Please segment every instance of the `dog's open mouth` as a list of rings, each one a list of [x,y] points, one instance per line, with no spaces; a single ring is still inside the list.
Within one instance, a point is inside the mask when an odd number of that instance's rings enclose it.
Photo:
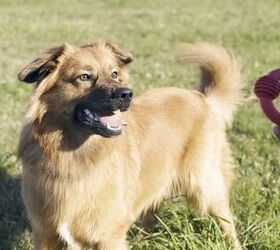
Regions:
[[[95,132],[103,136],[115,136],[121,134],[122,130],[122,127],[127,124],[124,120],[119,117],[120,115],[120,110],[115,111],[97,112],[94,111],[87,107],[79,106],[76,108],[75,115],[76,119],[79,123],[81,125],[93,130],[97,130]]]

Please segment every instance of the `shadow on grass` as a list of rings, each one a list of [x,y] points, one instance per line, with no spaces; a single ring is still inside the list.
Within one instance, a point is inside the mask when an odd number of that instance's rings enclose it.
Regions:
[[[18,241],[20,237],[28,227],[28,225],[24,208],[21,197],[20,186],[20,178],[11,176],[7,173],[6,166],[1,155],[0,168],[0,249],[4,249],[7,250],[15,248]]]

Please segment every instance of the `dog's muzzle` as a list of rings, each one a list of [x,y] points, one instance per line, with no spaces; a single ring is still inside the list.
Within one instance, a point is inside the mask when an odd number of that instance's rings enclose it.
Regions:
[[[124,87],[120,87],[112,91],[110,95],[105,98],[99,98],[94,105],[90,105],[86,103],[81,103],[76,107],[75,114],[76,119],[80,125],[89,128],[93,132],[102,136],[106,137],[110,137],[119,135],[122,131],[122,127],[127,124],[121,117],[121,112],[127,111],[130,105],[133,96],[133,92],[131,89]]]

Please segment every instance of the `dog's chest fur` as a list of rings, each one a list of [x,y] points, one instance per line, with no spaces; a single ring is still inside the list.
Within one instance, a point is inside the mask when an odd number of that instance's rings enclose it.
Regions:
[[[46,190],[46,192],[50,192],[46,197],[54,200],[47,202],[52,206],[51,210],[61,211],[48,215],[53,217],[56,227],[60,227],[67,222],[67,230],[62,230],[63,234],[67,231],[67,235],[73,235],[83,241],[98,241],[101,235],[111,233],[106,231],[111,223],[118,225],[122,221],[124,217],[127,217],[129,200],[127,200],[131,191],[126,185],[128,181],[126,176],[122,173],[125,173],[126,163],[120,164],[120,160],[113,154],[109,157],[104,159],[90,168],[85,175],[73,179],[53,181],[53,185],[52,190]],[[86,167],[84,166],[76,166],[71,167]],[[117,160],[119,164],[116,165]]]

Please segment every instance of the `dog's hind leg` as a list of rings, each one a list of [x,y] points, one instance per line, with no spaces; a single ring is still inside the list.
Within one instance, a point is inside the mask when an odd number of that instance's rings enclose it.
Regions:
[[[227,186],[223,183],[222,174],[221,173],[219,177],[216,175],[211,181],[211,176],[208,176],[208,180],[204,179],[200,185],[195,188],[195,193],[192,193],[191,197],[192,204],[199,208],[200,211],[204,214],[209,214],[215,217],[218,221],[220,225],[223,230],[231,239],[234,245],[234,249],[238,250],[242,249],[238,239],[233,218],[233,217],[230,211],[227,191],[226,190]]]
[[[232,214],[231,214],[229,206],[229,189],[233,174],[231,172],[232,168],[227,162],[226,167],[218,157],[207,157],[207,154],[204,154],[204,158],[193,158],[193,160],[186,170],[187,177],[184,183],[186,189],[187,199],[204,214],[209,214],[215,216],[224,232],[232,239],[235,249],[236,250],[240,250],[241,246],[239,241],[237,235]],[[213,156],[212,152],[209,154]],[[220,154],[214,154],[217,156]],[[225,171],[225,167],[228,169]]]
[[[240,243],[238,239],[237,233],[235,227],[234,220],[229,208],[228,201],[226,200],[221,199],[221,197],[220,197],[216,199],[218,200],[213,199],[209,205],[209,213],[215,217],[218,221],[221,227],[226,234],[231,238],[234,245],[234,249],[237,250],[241,250],[242,248]]]

